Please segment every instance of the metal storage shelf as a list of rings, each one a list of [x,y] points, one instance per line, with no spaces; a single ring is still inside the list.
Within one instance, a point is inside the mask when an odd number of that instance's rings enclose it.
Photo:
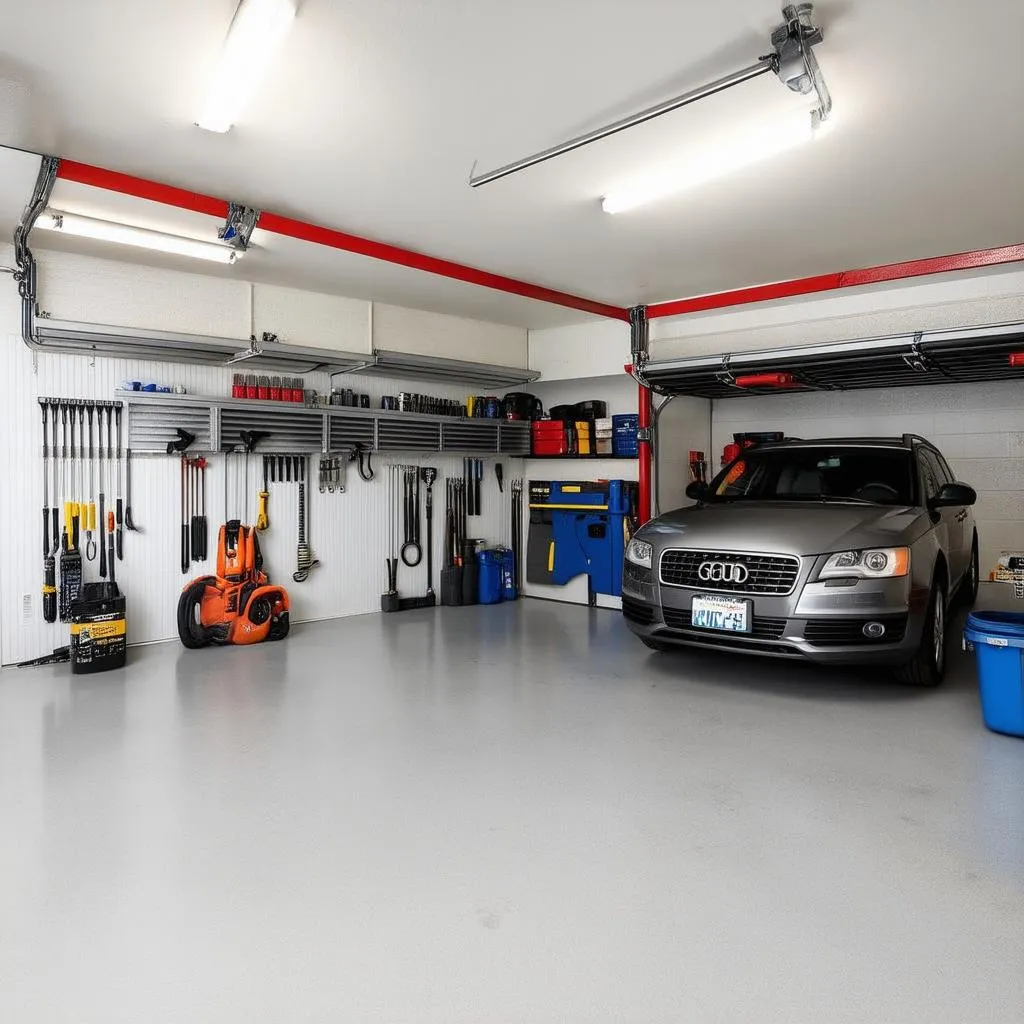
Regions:
[[[541,375],[537,372],[520,368],[380,350],[369,353],[348,352],[281,342],[272,334],[248,341],[237,339],[128,328],[39,317],[33,319],[33,329],[39,350],[73,354],[87,354],[129,359],[146,358],[163,361],[229,366],[301,374],[316,372],[392,377],[476,385],[486,389],[504,389],[534,381]]]
[[[838,391],[1024,379],[1024,369],[1010,366],[1010,354],[1024,351],[1024,324],[1016,323],[887,338],[720,355],[649,361],[642,369],[643,379],[662,395],[686,395],[715,399],[755,395],[789,394],[816,391]],[[739,387],[735,382],[739,376],[777,373],[793,374],[794,384],[783,387]]]
[[[410,451],[527,456],[530,448],[529,424],[489,419],[467,419],[345,407],[309,407],[291,403],[186,395],[118,392],[128,409],[128,439],[133,452],[166,452],[167,444],[177,440],[177,427],[196,435],[196,449],[210,452],[241,445],[241,434],[246,431],[268,431],[270,435],[263,443],[264,449],[317,453],[360,445],[372,451]]]
[[[527,455],[523,457],[527,461],[585,461],[589,462],[606,460],[611,461],[637,461],[638,456],[634,455],[627,456],[623,455]]]

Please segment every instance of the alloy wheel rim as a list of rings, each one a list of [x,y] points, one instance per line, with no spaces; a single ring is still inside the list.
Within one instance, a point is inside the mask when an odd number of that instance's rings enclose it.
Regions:
[[[937,591],[935,600],[933,625],[934,657],[934,663],[937,670],[942,671],[944,656],[944,617],[943,596],[941,591]]]

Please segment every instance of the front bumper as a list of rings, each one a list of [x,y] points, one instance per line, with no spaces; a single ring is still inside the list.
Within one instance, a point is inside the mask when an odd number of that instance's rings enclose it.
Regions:
[[[912,658],[920,643],[926,615],[926,603],[912,599],[909,579],[859,581],[846,587],[808,582],[812,567],[804,565],[791,595],[734,594],[730,596],[750,601],[752,619],[750,632],[741,634],[694,628],[690,620],[691,599],[705,591],[661,584],[648,572],[626,563],[622,591],[624,620],[631,631],[644,638],[665,643],[780,658],[803,659],[826,664],[904,664]],[[862,628],[868,622],[881,622],[886,632],[880,639],[868,638]]]

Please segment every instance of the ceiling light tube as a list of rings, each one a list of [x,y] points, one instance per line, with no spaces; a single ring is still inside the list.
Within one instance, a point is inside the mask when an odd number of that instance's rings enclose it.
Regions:
[[[197,122],[199,127],[212,132],[224,133],[229,131],[267,73],[290,28],[296,13],[294,0],[240,0],[222,49],[214,76],[207,93],[202,113]]]
[[[233,264],[243,253],[228,246],[177,235],[160,232],[86,216],[47,209],[39,218],[36,225],[40,229],[54,231],[73,236],[93,239],[226,264]]]
[[[764,161],[812,140],[823,133],[825,125],[831,126],[832,121],[817,123],[810,113],[799,110],[795,115],[765,124],[754,125],[743,132],[723,139],[713,146],[690,153],[684,161],[670,165],[621,188],[612,190],[602,198],[603,211],[612,214],[625,212],[646,204],[684,192]]]

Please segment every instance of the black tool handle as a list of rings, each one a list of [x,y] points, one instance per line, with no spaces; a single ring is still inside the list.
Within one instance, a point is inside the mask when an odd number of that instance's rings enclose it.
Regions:
[[[421,540],[420,507],[420,479],[418,474],[416,474],[413,507],[413,539],[418,546]]]
[[[426,535],[427,595],[434,594],[433,581],[433,514],[432,487],[428,486],[426,492],[426,518],[427,526]]]
[[[116,533],[116,552],[118,560],[123,560],[123,499],[119,496],[116,500],[116,522],[117,526]]]
[[[181,529],[181,568],[182,574],[188,575],[190,567],[190,527],[188,523],[183,523]]]
[[[44,507],[42,511],[42,516],[43,528],[42,532],[43,544],[43,552],[44,560],[49,556],[51,549],[49,545],[49,530],[50,508]]]
[[[59,547],[59,508],[55,506],[51,509],[52,525],[52,531],[51,535],[52,539],[52,544],[50,551],[56,553]]]
[[[42,603],[44,621],[48,623],[56,622],[57,614],[56,563],[54,557],[47,557],[44,561],[44,574],[43,599]]]
[[[99,571],[101,578],[106,578],[108,573],[107,566],[107,550],[106,546],[103,542],[103,532],[106,524],[105,505],[105,496],[103,492],[99,493],[99,546],[100,562]]]

